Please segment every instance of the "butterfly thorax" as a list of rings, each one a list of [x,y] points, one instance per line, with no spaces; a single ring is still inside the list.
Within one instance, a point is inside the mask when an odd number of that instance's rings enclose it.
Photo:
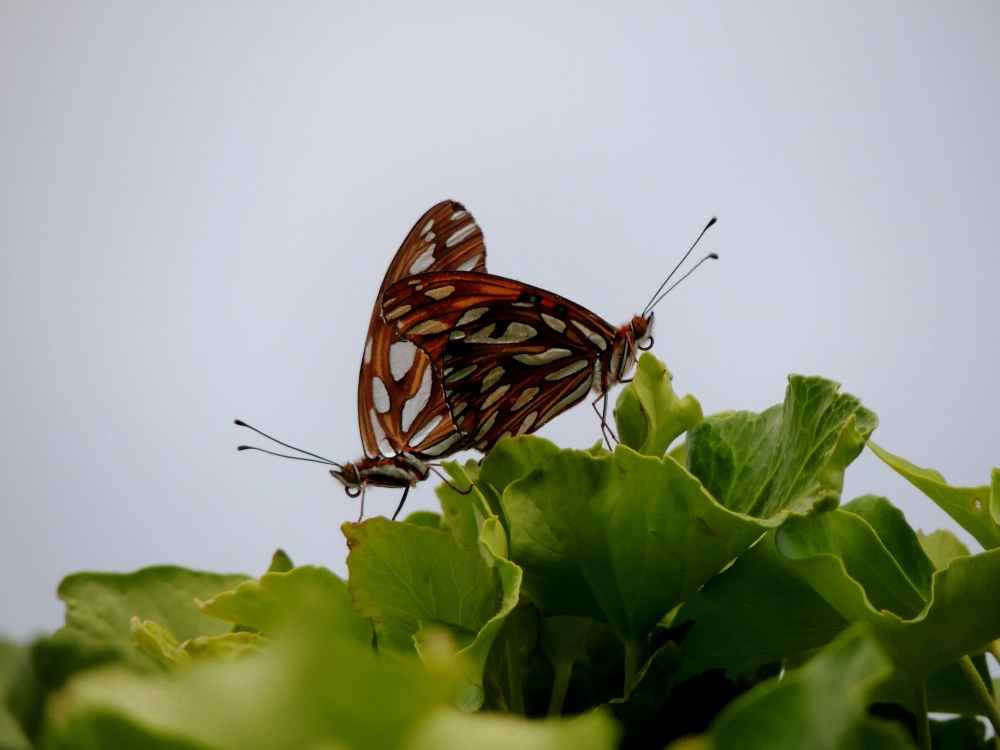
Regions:
[[[350,495],[360,490],[363,485],[368,485],[391,488],[401,488],[412,487],[429,476],[429,466],[408,452],[402,452],[391,457],[378,456],[374,458],[364,457],[355,462],[346,464],[339,470],[330,471],[332,475],[343,484]]]

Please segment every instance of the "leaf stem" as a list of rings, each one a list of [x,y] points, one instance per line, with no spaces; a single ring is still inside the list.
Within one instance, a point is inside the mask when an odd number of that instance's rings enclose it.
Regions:
[[[623,698],[627,700],[631,693],[638,673],[642,663],[643,650],[641,642],[631,641],[625,641],[625,672]]]
[[[985,714],[990,721],[996,734],[1000,736],[1000,712],[981,676],[969,656],[965,655],[959,660],[959,664],[969,683],[977,697]]]
[[[570,679],[572,674],[573,661],[561,661],[554,665],[555,672],[548,710],[548,717],[557,717],[561,715]]]
[[[511,712],[515,715],[524,717],[525,711],[523,692],[517,661],[517,656],[514,649],[511,644],[511,639],[506,639],[506,655],[508,679],[508,684]]]
[[[930,726],[929,722],[926,689],[926,684],[924,680],[920,680],[915,683],[914,689],[915,691],[915,705],[917,738],[919,750],[931,750]]]

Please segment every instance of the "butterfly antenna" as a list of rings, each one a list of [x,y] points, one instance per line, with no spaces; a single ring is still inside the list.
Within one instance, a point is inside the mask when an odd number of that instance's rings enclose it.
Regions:
[[[643,311],[643,317],[652,309],[659,300],[657,297],[673,276],[689,256],[707,230],[718,220],[714,215],[701,232],[693,244],[657,290],[652,297],[650,302]]]
[[[656,304],[680,283],[689,276],[701,265],[708,260],[714,260],[720,257],[714,252],[709,254],[699,261],[696,265],[652,302],[643,314],[644,316],[650,312]]]
[[[276,443],[297,452],[318,460],[312,462],[324,463],[341,469],[343,465],[318,455],[295,447],[281,441],[265,433],[238,419],[233,422],[239,426],[247,428]],[[259,448],[244,445],[238,447],[238,450],[255,450],[271,454],[276,456],[308,461],[311,460],[295,456],[290,456],[269,451]]]

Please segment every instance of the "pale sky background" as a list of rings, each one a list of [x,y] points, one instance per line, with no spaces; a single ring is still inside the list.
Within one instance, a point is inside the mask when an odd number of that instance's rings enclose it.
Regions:
[[[877,443],[960,484],[985,484],[1000,459],[1000,302],[1000,5],[994,2],[670,3],[55,3],[1,1],[0,28],[0,633],[21,638],[59,626],[64,610],[53,594],[61,577],[78,570],[127,571],[157,563],[259,575],[278,546],[296,560],[346,572],[340,523],[356,518],[357,508],[321,467],[235,452],[250,436],[231,423],[237,417],[342,462],[361,455],[356,413],[357,374],[368,319],[386,266],[409,228],[429,206],[447,197],[466,203],[484,229],[491,271],[558,291],[618,325],[640,309],[707,220],[719,215],[701,250],[722,255],[659,305],[655,353],[672,368],[676,390],[697,395],[707,413],[733,408],[760,410],[781,401],[789,372],[830,376],[880,415]],[[845,500],[866,492],[886,494],[923,530],[954,526],[942,512],[868,453],[848,472]],[[599,438],[599,425],[588,407],[577,407],[539,433],[565,445],[588,446]],[[391,514],[399,493],[374,489],[368,512]],[[409,510],[437,505],[430,482],[409,500]]]

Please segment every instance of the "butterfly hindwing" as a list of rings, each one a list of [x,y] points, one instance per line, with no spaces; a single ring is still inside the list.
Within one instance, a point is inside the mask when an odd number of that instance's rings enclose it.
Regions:
[[[391,456],[405,449],[420,457],[437,457],[461,448],[470,439],[455,428],[438,378],[427,355],[411,342],[400,336],[394,326],[384,323],[377,303],[369,325],[359,379],[358,402],[359,425],[367,457]],[[430,271],[461,269],[474,274],[484,273],[486,252],[482,232],[469,212],[458,202],[444,200],[426,212],[414,226],[395,255],[381,286],[378,300],[395,283],[414,274]]]
[[[383,296],[383,314],[400,334],[426,351],[438,368],[452,416],[458,429],[468,434],[474,447],[487,452],[500,437],[531,433],[560,412],[584,398],[593,383],[603,355],[611,349],[617,331],[587,309],[549,292],[501,277],[458,272],[428,272],[393,284]]]

